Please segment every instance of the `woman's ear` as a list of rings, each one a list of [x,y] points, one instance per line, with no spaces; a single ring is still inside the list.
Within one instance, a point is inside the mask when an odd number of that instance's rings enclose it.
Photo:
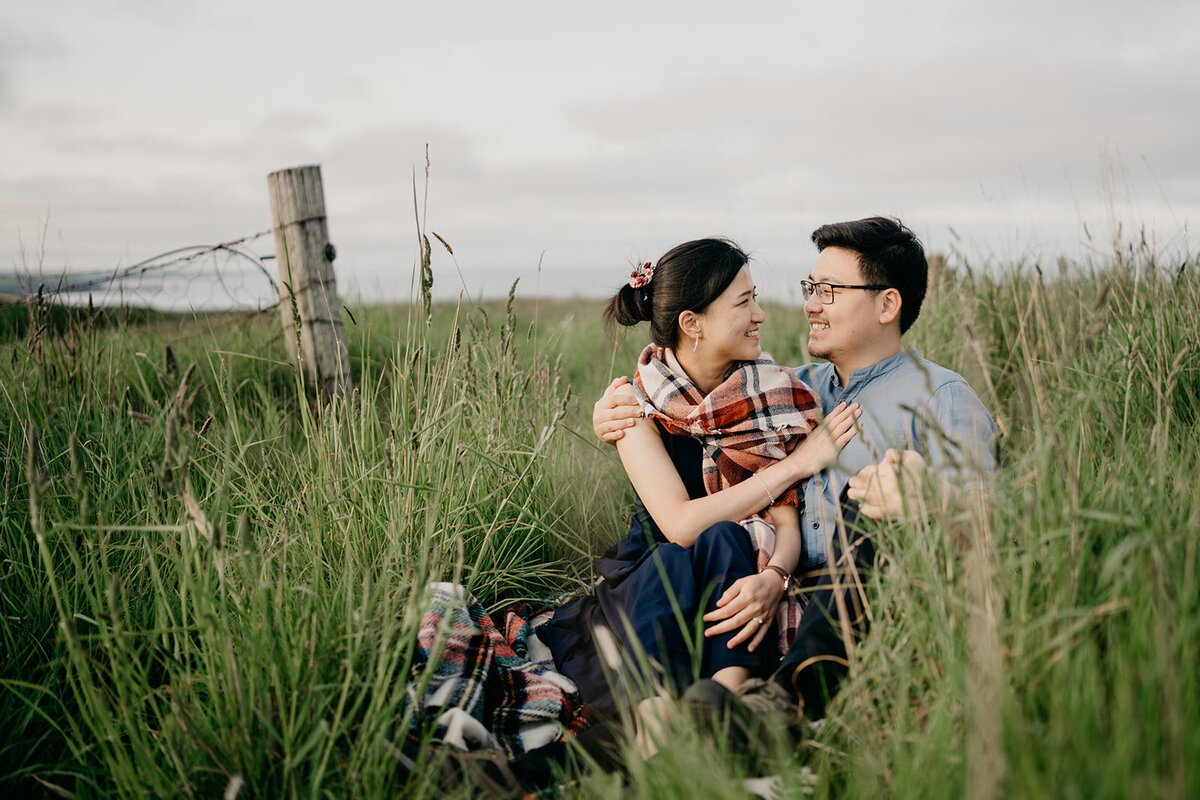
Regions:
[[[681,313],[678,319],[678,327],[683,336],[688,339],[694,339],[701,334],[701,315],[689,310]]]
[[[893,288],[890,288],[883,291],[880,296],[880,301],[879,324],[886,325],[896,321],[899,317],[902,301],[899,291]]]

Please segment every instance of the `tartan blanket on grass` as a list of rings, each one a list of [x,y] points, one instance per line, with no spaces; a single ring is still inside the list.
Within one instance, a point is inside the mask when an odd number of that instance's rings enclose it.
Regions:
[[[633,386],[644,416],[657,420],[669,433],[690,435],[701,443],[703,455],[702,474],[709,495],[750,478],[752,474],[787,455],[820,421],[822,414],[820,398],[789,369],[778,366],[767,352],[755,360],[742,362],[707,396],[694,385],[670,350],[649,344],[640,354]],[[758,568],[762,571],[774,551],[775,530],[766,511],[739,522],[748,532],[757,552]],[[780,652],[785,654],[798,629],[802,601],[794,595],[780,605],[776,620]],[[794,486],[776,499],[776,503],[800,507],[803,499]]]
[[[583,704],[572,681],[555,671],[551,654],[533,632],[554,614],[551,608],[539,609],[530,604],[519,604],[507,610],[504,631],[498,628],[484,607],[463,586],[450,583],[429,584],[428,606],[420,622],[416,653],[407,690],[410,702],[417,711],[413,724],[418,727],[434,719],[444,742],[465,750],[500,748],[510,759],[562,738],[564,732],[576,734],[585,723]]]

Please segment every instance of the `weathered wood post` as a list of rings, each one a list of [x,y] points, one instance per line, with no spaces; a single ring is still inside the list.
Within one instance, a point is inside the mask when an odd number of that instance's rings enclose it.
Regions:
[[[336,252],[329,239],[320,166],[312,165],[275,171],[267,176],[273,222],[282,320],[290,360],[302,366],[306,381],[325,395],[347,395],[353,387],[333,264]],[[297,320],[300,327],[299,338],[296,331]]]

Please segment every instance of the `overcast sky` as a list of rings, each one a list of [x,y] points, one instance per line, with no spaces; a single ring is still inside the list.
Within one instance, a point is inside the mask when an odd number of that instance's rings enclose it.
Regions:
[[[112,270],[179,246],[226,241],[270,227],[266,174],[279,168],[320,163],[340,282],[348,293],[374,298],[407,298],[415,247],[412,174],[423,175],[429,145],[428,227],[449,241],[471,292],[500,293],[519,275],[523,294],[605,294],[619,284],[633,260],[651,260],[679,241],[714,234],[730,235],[754,253],[763,290],[789,300],[815,257],[807,235],[820,223],[881,213],[900,216],[935,250],[957,249],[977,264],[1086,255],[1110,242],[1114,223],[1142,227],[1162,250],[1189,250],[1200,215],[1200,2],[914,0],[858,3],[745,2],[393,2],[89,2],[7,3],[0,18],[0,270]],[[461,286],[450,257],[439,249],[434,256],[436,288],[445,297]],[[268,237],[255,244],[261,254],[274,250]]]

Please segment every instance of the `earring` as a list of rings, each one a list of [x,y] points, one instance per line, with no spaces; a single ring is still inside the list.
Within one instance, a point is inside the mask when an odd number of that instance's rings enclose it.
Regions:
[[[694,341],[693,352],[696,352],[700,338],[699,334],[697,334]]]

